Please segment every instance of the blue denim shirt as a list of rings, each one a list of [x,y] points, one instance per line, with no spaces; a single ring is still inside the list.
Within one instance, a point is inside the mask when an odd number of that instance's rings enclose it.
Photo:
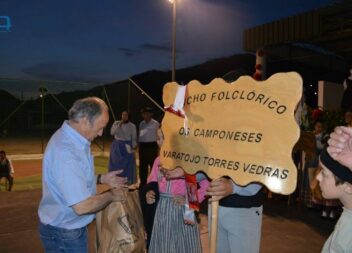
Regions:
[[[58,227],[69,229],[81,228],[89,224],[95,218],[95,214],[79,215],[76,214],[72,206],[96,194],[96,184],[94,172],[94,164],[90,149],[90,142],[76,131],[76,130],[69,126],[66,120],[62,126],[51,138],[46,148],[43,160],[43,195],[40,203],[38,212],[40,220],[43,223]]]

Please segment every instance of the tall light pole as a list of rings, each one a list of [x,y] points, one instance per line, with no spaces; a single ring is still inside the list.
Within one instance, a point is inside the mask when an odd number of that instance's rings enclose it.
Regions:
[[[173,11],[172,36],[172,81],[175,81],[176,77],[175,73],[176,69],[176,8],[177,10],[176,5],[177,0],[169,0],[170,4],[171,2],[173,6]]]
[[[40,95],[39,95],[41,99],[41,139],[42,153],[44,153],[44,97],[47,90],[45,87],[41,86],[39,89]]]

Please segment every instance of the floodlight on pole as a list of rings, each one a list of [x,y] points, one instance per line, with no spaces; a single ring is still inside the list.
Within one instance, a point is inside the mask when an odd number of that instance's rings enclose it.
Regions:
[[[176,79],[175,70],[176,72],[176,8],[177,10],[176,1],[178,0],[169,0],[169,1],[173,6],[173,14],[172,31],[172,81],[175,81]]]
[[[41,97],[41,141],[42,153],[44,153],[44,98],[45,94],[48,90],[44,87],[42,85],[39,89],[40,94],[39,95],[40,99]]]

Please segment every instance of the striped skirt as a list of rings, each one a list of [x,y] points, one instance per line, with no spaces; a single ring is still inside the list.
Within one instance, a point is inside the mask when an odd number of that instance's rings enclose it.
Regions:
[[[202,253],[198,224],[192,225],[188,225],[184,224],[183,213],[184,215],[184,206],[181,206],[175,203],[173,198],[164,196],[161,195],[158,204],[156,211],[150,245],[148,253]]]

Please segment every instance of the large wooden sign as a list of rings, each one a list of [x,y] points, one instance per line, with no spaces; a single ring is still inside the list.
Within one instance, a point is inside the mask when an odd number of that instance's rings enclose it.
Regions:
[[[210,178],[217,178],[225,175],[229,176],[239,185],[246,185],[251,182],[260,182],[267,186],[271,191],[283,194],[291,194],[296,187],[297,171],[291,157],[292,149],[299,137],[299,128],[294,118],[294,109],[301,97],[302,91],[302,79],[296,72],[274,74],[269,80],[258,82],[247,76],[239,78],[236,82],[230,84],[221,79],[214,79],[209,85],[203,85],[197,81],[191,81],[187,87],[184,110],[188,120],[188,124],[184,123],[185,119],[173,113],[166,112],[162,124],[162,128],[165,138],[160,152],[161,162],[164,167],[170,169],[180,166],[190,173],[204,171]],[[163,91],[163,101],[166,106],[173,105],[179,84],[173,82],[165,85]]]

